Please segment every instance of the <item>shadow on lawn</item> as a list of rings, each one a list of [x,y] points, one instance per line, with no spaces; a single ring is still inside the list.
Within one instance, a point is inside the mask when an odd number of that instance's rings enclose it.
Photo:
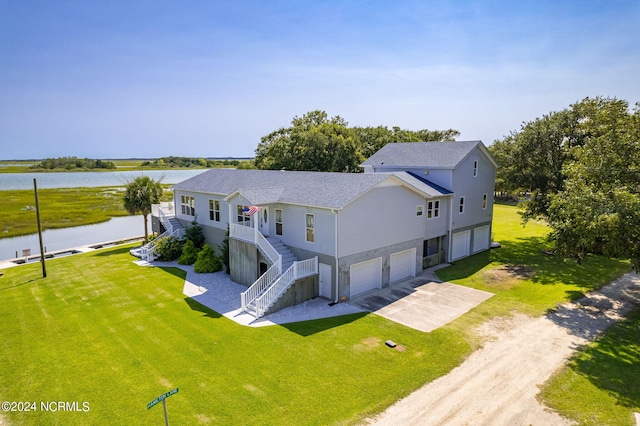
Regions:
[[[187,297],[183,299],[191,309],[195,311],[202,312],[207,317],[211,318],[218,319],[222,317],[222,315],[202,304],[191,298]]]
[[[293,323],[281,324],[282,327],[303,337],[307,337],[333,328],[342,326],[358,320],[369,314],[368,312],[361,312],[363,313],[358,313],[327,318]]]
[[[600,288],[619,276],[621,271],[626,272],[627,264],[624,260],[611,259],[603,256],[590,255],[585,258],[581,266],[573,259],[544,253],[550,248],[550,244],[545,237],[537,236],[534,237],[522,237],[511,240],[499,241],[502,247],[483,252],[473,256],[454,262],[452,267],[446,268],[436,272],[440,279],[448,281],[465,279],[475,274],[493,262],[516,266],[522,265],[533,272],[532,277],[527,277],[532,283],[542,285],[565,285],[577,287],[581,290],[567,290],[567,300],[577,300],[586,293]]]

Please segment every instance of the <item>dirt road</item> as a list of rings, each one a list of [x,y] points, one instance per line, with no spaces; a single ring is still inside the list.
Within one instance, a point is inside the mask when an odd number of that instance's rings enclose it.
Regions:
[[[540,405],[536,398],[539,388],[574,352],[640,304],[640,275],[628,274],[597,292],[590,294],[572,304],[565,304],[550,315],[535,318],[519,315],[509,318],[498,318],[483,325],[478,331],[490,339],[482,348],[475,352],[462,364],[448,374],[430,383],[392,406],[375,418],[369,420],[367,424],[392,425],[568,425],[573,423]]]

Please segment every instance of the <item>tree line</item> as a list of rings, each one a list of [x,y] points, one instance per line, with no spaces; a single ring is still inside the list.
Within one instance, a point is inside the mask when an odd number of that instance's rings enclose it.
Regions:
[[[496,191],[525,192],[529,195],[522,204],[522,215],[525,222],[531,219],[544,219],[552,229],[549,237],[559,254],[575,256],[580,263],[589,252],[630,259],[635,270],[640,270],[640,103],[631,109],[627,101],[614,98],[595,97],[584,99],[560,111],[550,113],[522,125],[520,129],[493,143],[489,149],[501,167],[497,170]]]
[[[359,172],[361,163],[387,143],[395,142],[452,141],[460,134],[454,129],[430,131],[425,129],[416,131],[406,130],[396,127],[389,128],[385,126],[369,127],[350,127],[341,116],[329,117],[325,111],[316,110],[307,113],[300,117],[294,117],[289,127],[282,127],[262,137],[255,151],[254,165],[259,169],[274,169],[343,172]]]
[[[72,170],[82,170],[105,169],[115,169],[116,165],[112,161],[95,159],[73,157],[46,158],[39,163],[30,167],[33,169],[38,169],[53,170],[57,169]]]
[[[147,160],[141,163],[141,167],[164,168],[202,168],[225,167],[247,168],[251,168],[251,162],[243,159],[208,159],[200,157],[169,156],[153,160]]]

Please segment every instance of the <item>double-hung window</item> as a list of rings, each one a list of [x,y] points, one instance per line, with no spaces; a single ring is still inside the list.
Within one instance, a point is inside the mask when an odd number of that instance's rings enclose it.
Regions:
[[[182,214],[188,215],[191,216],[195,216],[195,201],[194,197],[188,196],[183,196],[185,195],[181,196],[181,210]]]
[[[315,241],[315,232],[314,215],[312,214],[306,214],[306,241],[312,243]]]
[[[429,201],[427,204],[427,219],[435,218],[439,217],[439,208],[440,210],[439,200],[434,200],[436,201]]]
[[[459,202],[459,212],[460,214],[464,213],[465,198],[464,197],[460,197]]]
[[[237,205],[237,223],[243,225],[244,225],[249,222],[250,222],[250,217],[244,214],[244,212],[245,206],[241,205]]]
[[[486,209],[487,205],[487,194],[485,194],[487,193],[483,194],[482,205],[482,209]]]
[[[219,200],[209,200],[209,206],[210,220],[213,221],[219,222],[220,220],[220,204]]]

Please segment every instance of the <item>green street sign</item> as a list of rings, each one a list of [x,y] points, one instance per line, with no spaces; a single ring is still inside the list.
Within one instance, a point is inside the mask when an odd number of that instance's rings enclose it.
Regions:
[[[171,390],[160,396],[155,399],[146,405],[148,410],[157,404],[164,401],[166,398],[178,392],[178,388],[174,388],[176,389]]]

